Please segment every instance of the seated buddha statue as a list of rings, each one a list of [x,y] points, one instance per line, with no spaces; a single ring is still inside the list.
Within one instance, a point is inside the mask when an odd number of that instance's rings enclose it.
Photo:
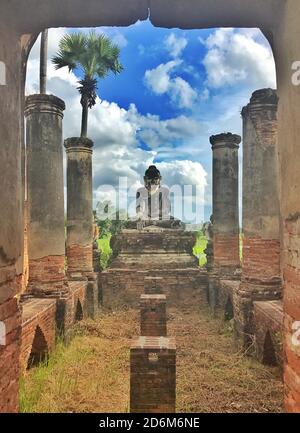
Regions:
[[[180,220],[174,218],[171,214],[170,193],[168,187],[161,185],[162,177],[159,171],[155,165],[151,165],[146,171],[144,177],[144,187],[138,188],[136,195],[136,215],[138,222],[137,224],[138,228],[142,228],[150,226],[155,226],[163,228],[184,228]]]

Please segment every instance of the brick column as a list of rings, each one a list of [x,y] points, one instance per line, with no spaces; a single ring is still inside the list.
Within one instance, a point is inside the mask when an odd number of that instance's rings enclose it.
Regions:
[[[71,279],[88,279],[86,298],[88,315],[94,319],[98,308],[99,298],[97,273],[94,272],[93,259],[93,241],[94,229],[93,206],[92,175],[92,153],[93,142],[87,138],[74,137],[66,139],[64,144],[66,149],[67,159],[67,261],[68,277]]]
[[[27,167],[28,197],[28,244],[29,280],[27,292],[36,296],[56,296],[67,292],[67,286],[65,274],[65,242],[64,219],[63,155],[62,150],[62,122],[65,105],[62,100],[52,95],[38,95],[27,96],[25,109],[26,123]]]
[[[166,305],[166,296],[161,294],[142,294],[140,298],[141,330],[141,336],[167,336],[167,328]]]
[[[238,193],[238,182],[239,172],[238,151],[241,140],[240,136],[229,133],[212,136],[209,138],[212,145],[213,157],[213,238],[214,260],[214,268],[226,272],[231,272],[240,266],[239,249],[239,216]]]
[[[93,272],[93,217],[92,194],[92,152],[93,142],[87,138],[79,138],[75,137],[65,140],[65,145],[67,157],[67,250],[68,274],[71,278],[82,275],[85,276]]]
[[[140,337],[131,345],[130,356],[130,413],[174,413],[176,400],[176,347],[174,339],[170,339],[165,337]]]
[[[241,141],[241,136],[229,133],[225,133],[209,137],[212,146],[213,156],[213,214],[212,218],[213,246],[213,265],[208,274],[208,299],[213,314],[216,313],[219,302],[220,278],[224,277],[232,279],[237,278],[236,271],[240,268],[239,245],[239,205],[238,200],[239,196],[238,191],[239,167],[238,155],[239,145]]]
[[[254,92],[248,105],[242,109],[243,126],[243,264],[241,285],[235,296],[235,322],[236,334],[241,343],[247,345],[251,343],[251,336],[253,332],[253,301],[281,299],[282,286],[280,266],[279,213],[278,170],[277,137],[277,110],[278,98],[276,92],[271,89],[264,89]]]

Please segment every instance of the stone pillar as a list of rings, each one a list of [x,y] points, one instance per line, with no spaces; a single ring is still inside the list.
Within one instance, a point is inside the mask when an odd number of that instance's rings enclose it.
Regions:
[[[140,337],[131,345],[130,356],[130,413],[174,413],[176,405],[176,349],[175,340],[164,337]]]
[[[167,336],[167,326],[166,303],[166,296],[161,294],[142,294],[140,298],[140,317],[141,321],[140,325],[141,333],[140,331],[141,336]]]
[[[27,96],[25,109],[26,123],[27,167],[28,197],[28,244],[29,280],[27,292],[36,296],[56,296],[67,292],[67,284],[65,274],[65,240],[64,217],[64,193],[63,170],[62,135],[62,122],[65,105],[62,100],[52,95],[38,95]]]
[[[212,145],[213,157],[213,238],[214,260],[214,268],[221,271],[230,273],[240,266],[239,247],[239,219],[238,186],[239,170],[238,151],[241,140],[240,136],[229,133],[212,136],[209,138]]]
[[[87,291],[86,293],[87,309],[89,317],[95,318],[99,303],[98,282],[98,275],[94,272],[93,253],[94,228],[93,205],[92,174],[92,152],[93,142],[87,138],[74,137],[65,140],[65,145],[67,157],[67,261],[68,277],[75,280],[88,279]]]
[[[67,249],[68,275],[72,278],[80,278],[80,276],[89,276],[93,271],[93,216],[92,193],[92,152],[93,142],[87,138],[79,138],[76,137],[65,140],[65,145],[67,157]]]
[[[263,89],[254,92],[248,105],[242,109],[243,125],[243,257],[242,282],[235,296],[235,322],[236,334],[243,344],[249,345],[252,339],[253,329],[253,301],[281,299],[282,287],[280,264],[280,240],[279,213],[278,166],[277,139],[277,110],[278,98],[275,90],[269,89]]]

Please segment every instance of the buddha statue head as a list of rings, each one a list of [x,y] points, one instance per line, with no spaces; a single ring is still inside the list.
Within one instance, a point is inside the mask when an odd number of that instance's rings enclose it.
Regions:
[[[149,191],[160,187],[162,177],[161,176],[160,172],[155,165],[151,165],[146,171],[144,177],[144,182],[145,188]]]

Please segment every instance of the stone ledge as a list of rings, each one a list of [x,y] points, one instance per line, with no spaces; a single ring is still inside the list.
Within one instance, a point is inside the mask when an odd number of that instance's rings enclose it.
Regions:
[[[282,348],[283,340],[283,320],[284,316],[283,311],[283,301],[254,301],[254,330],[256,350],[256,355],[259,361],[268,365],[278,365],[282,368],[283,358]]]

